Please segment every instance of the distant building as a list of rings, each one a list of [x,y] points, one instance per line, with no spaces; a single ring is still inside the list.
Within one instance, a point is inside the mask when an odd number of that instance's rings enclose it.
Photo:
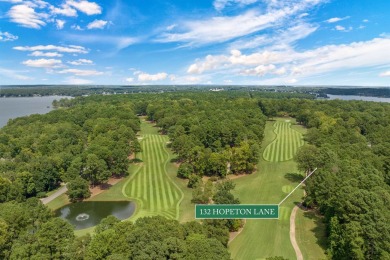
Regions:
[[[210,91],[219,92],[220,91],[224,91],[224,89],[222,88],[216,88],[208,90]]]

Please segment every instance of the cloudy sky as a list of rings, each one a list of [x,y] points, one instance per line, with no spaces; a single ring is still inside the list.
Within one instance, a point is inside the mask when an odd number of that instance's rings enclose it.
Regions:
[[[97,1],[79,0],[0,0],[0,85],[17,84],[111,84],[115,85],[148,84],[243,84],[270,85],[277,84],[294,85],[345,85],[390,86],[390,0],[199,0],[195,1],[173,0],[101,0]]]

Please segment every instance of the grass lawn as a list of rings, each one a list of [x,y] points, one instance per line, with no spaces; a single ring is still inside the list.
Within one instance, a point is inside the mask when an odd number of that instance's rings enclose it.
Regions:
[[[180,211],[179,206],[183,199],[184,195],[180,187],[173,181],[175,169],[171,165],[168,172],[168,167],[173,156],[167,150],[166,145],[168,141],[168,137],[158,133],[158,129],[149,123],[142,121],[141,126],[141,144],[143,152],[139,154],[139,158],[143,161],[142,166],[126,181],[122,190],[123,194],[137,203],[137,208],[135,214],[130,218],[133,220],[146,216],[150,216],[161,215],[171,219],[179,219]]]
[[[296,163],[292,160],[287,160],[291,155],[291,151],[296,151],[295,146],[296,148],[302,145],[301,139],[305,129],[296,125],[293,119],[279,118],[274,121],[268,121],[266,127],[264,140],[262,146],[263,157],[259,163],[257,172],[250,175],[233,180],[236,184],[235,194],[240,198],[242,204],[278,204],[303,178],[296,168]],[[296,257],[289,238],[289,220],[292,208],[302,199],[303,191],[300,187],[281,205],[279,220],[248,220],[243,231],[229,245],[230,251],[234,259],[264,259],[271,256],[282,256],[289,259],[295,259]],[[314,257],[309,259],[317,259],[322,258],[323,254],[314,252]],[[312,240],[304,246],[310,247],[316,244],[317,240]],[[289,141],[288,136],[295,140]],[[298,244],[302,247],[305,245]]]
[[[55,210],[60,208],[65,205],[69,204],[71,202],[68,200],[68,196],[65,194],[63,194],[53,200],[47,204],[45,205],[49,208],[54,211]]]
[[[304,259],[326,259],[325,251],[326,245],[326,239],[325,235],[326,229],[325,225],[322,221],[322,218],[318,216],[312,211],[304,211],[300,209],[297,211],[296,222],[296,238],[299,246],[303,255]]]
[[[263,158],[267,161],[274,162],[281,162],[291,160],[294,156],[298,148],[304,144],[301,133],[295,129],[291,128],[292,124],[290,119],[283,120],[277,120],[274,124],[274,130],[276,137],[265,149],[263,154]]]
[[[195,219],[195,204],[191,203],[192,195],[192,189],[188,188],[187,185],[188,180],[184,179],[181,179],[176,176],[177,174],[178,167],[173,163],[168,163],[166,166],[168,176],[169,176],[172,181],[173,182],[180,188],[183,193],[183,198],[180,204],[179,209],[179,219],[177,219],[181,222],[186,222],[191,221]],[[169,152],[170,158],[174,158],[174,157],[173,153],[169,150],[167,149],[168,154]]]

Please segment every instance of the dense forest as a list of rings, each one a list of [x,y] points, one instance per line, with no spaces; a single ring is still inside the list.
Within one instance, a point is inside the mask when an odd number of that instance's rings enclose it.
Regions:
[[[98,103],[91,102],[67,109],[59,109],[44,115],[35,115],[11,120],[8,125],[2,128],[0,132],[0,156],[1,160],[0,167],[0,202],[13,200],[22,201],[27,198],[36,196],[41,197],[47,192],[58,187],[61,182],[69,183],[69,191],[71,198],[77,199],[88,196],[88,182],[91,186],[106,182],[112,175],[128,175],[128,156],[141,150],[135,133],[139,130],[139,120],[128,103],[115,104],[109,101]]]
[[[112,215],[103,220],[95,229],[95,233],[91,238],[90,234],[75,238],[73,227],[63,219],[53,217],[51,211],[41,204],[37,199],[32,198],[22,203],[10,202],[0,204],[0,259],[29,259],[40,260],[44,259],[95,260],[109,259],[113,260],[134,259],[184,259],[195,260],[200,259],[229,260],[230,256],[226,248],[229,233],[226,227],[215,222],[206,222],[202,224],[194,221],[180,224],[175,220],[169,220],[163,217],[150,217],[142,218],[135,222],[125,221],[121,222]]]
[[[74,238],[72,227],[64,221],[52,217],[51,213],[33,197],[40,197],[59,186],[61,182],[69,182],[69,196],[75,200],[88,196],[88,187],[106,182],[110,176],[128,174],[129,157],[141,151],[136,135],[140,128],[139,116],[144,116],[158,126],[162,132],[170,137],[170,147],[176,153],[179,164],[178,177],[189,179],[189,185],[194,187],[194,200],[199,203],[208,203],[211,197],[219,203],[238,203],[235,197],[230,197],[231,184],[221,184],[219,192],[207,195],[207,183],[199,189],[199,180],[203,175],[223,179],[229,174],[251,173],[256,169],[266,120],[278,116],[291,116],[308,129],[305,139],[307,144],[299,150],[295,159],[300,170],[306,173],[318,167],[317,172],[307,181],[305,205],[319,211],[324,217],[327,227],[328,248],[327,253],[330,259],[390,259],[390,124],[390,104],[358,101],[321,101],[304,98],[300,94],[247,92],[243,91],[209,92],[188,92],[81,97],[55,102],[57,109],[45,115],[35,115],[11,120],[0,132],[0,253],[0,259],[148,259],[152,256],[175,259],[201,259],[200,253],[207,255],[207,259],[230,259],[226,249],[229,225],[216,221],[206,221],[202,224],[192,222],[184,224],[158,217],[141,219],[134,224],[109,218],[100,224],[95,235],[91,237]],[[58,241],[55,247],[47,241]],[[107,244],[116,244],[108,249]]]
[[[324,215],[328,230],[328,256],[333,259],[390,259],[390,141],[388,133],[390,132],[390,104],[356,101],[327,101],[291,100],[268,100],[265,107],[266,111],[275,111],[280,114],[287,113],[309,128],[305,138],[309,145],[303,147],[296,156],[299,168],[303,171],[308,172],[318,167],[318,171],[307,181],[305,202],[307,206],[317,208]]]

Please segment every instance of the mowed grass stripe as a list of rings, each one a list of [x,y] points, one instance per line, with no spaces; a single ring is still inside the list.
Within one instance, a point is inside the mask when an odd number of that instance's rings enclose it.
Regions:
[[[172,189],[172,184],[164,178],[164,174],[162,170],[161,173],[161,181],[164,187],[163,191],[162,191],[164,199],[165,204],[164,204],[167,208],[173,206],[174,202],[174,199],[172,194],[173,188]],[[159,141],[161,145],[161,146],[165,145],[166,139],[162,137],[164,136],[159,136]],[[159,151],[158,149],[159,155],[162,159],[163,157],[163,147],[160,147]]]
[[[291,122],[286,122],[278,121],[273,124],[274,130],[275,135],[276,133],[276,138],[266,147],[263,153],[263,157],[266,161],[275,162],[279,162],[291,160],[295,154],[298,148],[304,144],[301,133],[291,128]]]
[[[149,134],[142,134],[143,138],[141,141],[142,152],[138,156],[144,161],[139,172],[129,181],[124,189],[125,195],[139,202],[137,212],[134,216],[135,219],[141,217],[146,216],[161,215],[171,219],[179,218],[179,204],[182,198],[182,192],[172,181],[168,175],[165,167],[166,167],[169,159],[169,155],[165,149],[165,147],[168,137],[157,134],[150,134],[158,131],[146,122],[144,125]]]
[[[157,145],[156,153],[159,163],[158,180],[159,184],[159,188],[158,192],[159,196],[163,199],[159,200],[159,201],[162,208],[168,208],[167,194],[166,193],[169,188],[169,184],[166,183],[163,178],[164,176],[162,175],[164,175],[162,167],[163,167],[163,157],[161,154],[162,147],[160,147],[163,142],[160,137],[161,136],[157,136],[157,141],[159,141],[155,144]]]
[[[155,187],[153,177],[153,175],[155,171],[155,167],[154,167],[156,163],[155,161],[153,149],[153,143],[152,136],[150,136],[149,139],[150,140],[149,145],[149,150],[147,150],[151,152],[147,153],[150,155],[150,159],[148,162],[148,168],[150,168],[147,172],[148,176],[149,186],[149,195],[148,199],[149,205],[150,210],[153,211],[155,210],[154,203],[154,198],[155,200],[154,193]]]
[[[168,208],[169,206],[168,204],[167,193],[170,188],[168,183],[162,178],[164,178],[163,173],[161,170],[159,173],[159,180],[161,188],[160,195],[162,198],[163,208]],[[157,149],[159,162],[162,164],[163,162],[163,156],[161,152],[161,147],[157,147],[159,148]],[[162,140],[161,140],[160,136],[158,136],[159,145],[164,141]]]
[[[158,188],[156,180],[156,176],[158,173],[158,167],[159,163],[156,157],[156,150],[154,136],[150,136],[150,143],[151,149],[150,147],[151,160],[147,163],[150,165],[151,169],[148,173],[149,174],[150,186],[150,192],[152,200],[151,205],[151,211],[156,211],[154,210],[159,209],[162,207],[157,207],[157,201],[154,199],[157,197],[158,193]]]
[[[284,124],[285,126],[286,132],[285,130],[284,137],[285,143],[283,144],[285,144],[283,149],[284,151],[284,156],[285,160],[288,158],[290,158],[288,152],[288,148],[290,144],[291,143],[287,140],[290,140],[289,136],[291,131],[288,131],[288,129],[290,125],[291,124]]]
[[[136,188],[143,189],[143,195],[142,199],[146,202],[148,199],[148,190],[146,187],[142,187],[147,183],[148,183],[148,175],[147,173],[149,166],[150,165],[146,164],[145,165],[143,168],[143,182],[141,186]],[[144,152],[143,161],[146,162],[150,161],[152,159],[149,157],[149,153]],[[149,141],[147,136],[146,135],[145,146],[145,150],[142,151],[145,151],[149,150]],[[146,206],[149,208],[147,203],[145,203],[145,207]]]

